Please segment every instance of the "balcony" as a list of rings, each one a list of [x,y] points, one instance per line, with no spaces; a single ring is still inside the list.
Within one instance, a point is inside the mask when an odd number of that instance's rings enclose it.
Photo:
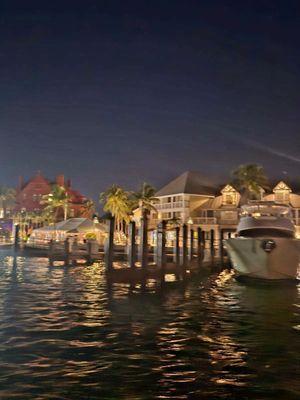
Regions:
[[[155,208],[159,211],[164,210],[171,210],[176,209],[189,208],[189,201],[178,201],[180,202],[175,202],[161,203],[155,204]]]
[[[217,218],[213,217],[194,217],[196,218],[192,218],[193,224],[198,225],[212,225],[217,224]]]

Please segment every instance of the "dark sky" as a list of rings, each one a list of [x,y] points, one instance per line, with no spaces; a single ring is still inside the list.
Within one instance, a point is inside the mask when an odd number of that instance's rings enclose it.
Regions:
[[[297,178],[300,164],[300,6],[298,1],[203,1],[199,0],[77,1],[2,1],[0,5],[0,117],[1,156],[0,183],[14,185],[19,174],[29,177],[38,170],[51,177],[61,172],[72,178],[75,186],[96,199],[99,193],[112,183],[118,183],[132,189],[144,180],[158,187],[185,170],[197,170],[205,174],[213,174],[225,180],[234,167],[245,162],[262,163],[270,176]]]

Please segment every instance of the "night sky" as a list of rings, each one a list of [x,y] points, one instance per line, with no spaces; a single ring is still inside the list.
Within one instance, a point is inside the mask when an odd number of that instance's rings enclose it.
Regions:
[[[298,179],[300,159],[300,7],[298,1],[208,1],[194,0],[102,1],[2,1],[0,5],[0,116],[1,155],[0,184],[15,185],[20,174],[27,178],[39,170],[50,177],[62,172],[71,177],[75,186],[96,200],[99,193],[115,182],[132,190],[145,180],[159,187],[185,170],[194,170],[226,180],[233,168],[242,163],[254,162],[263,164],[271,177]]]

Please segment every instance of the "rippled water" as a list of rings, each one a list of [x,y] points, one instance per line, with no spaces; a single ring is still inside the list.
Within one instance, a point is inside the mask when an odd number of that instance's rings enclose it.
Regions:
[[[107,282],[102,265],[96,264],[90,267],[48,268],[47,259],[14,257],[1,251],[0,257],[0,399],[238,399],[300,399],[300,305],[298,288],[294,286],[247,286],[236,282],[229,270],[215,275],[194,277],[187,282],[168,282],[162,287],[151,280],[146,286]]]

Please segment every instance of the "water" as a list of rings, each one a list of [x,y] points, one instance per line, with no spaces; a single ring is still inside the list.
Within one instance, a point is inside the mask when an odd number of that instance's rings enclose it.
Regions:
[[[237,283],[229,271],[214,275],[194,277],[188,282],[172,283],[172,276],[168,277],[170,281],[161,287],[152,281],[145,287],[123,283],[107,284],[102,265],[96,264],[90,267],[48,268],[46,259],[13,257],[2,252],[0,272],[0,399],[213,399],[300,399],[300,305],[298,288],[294,285],[274,287],[265,286],[255,287]]]

